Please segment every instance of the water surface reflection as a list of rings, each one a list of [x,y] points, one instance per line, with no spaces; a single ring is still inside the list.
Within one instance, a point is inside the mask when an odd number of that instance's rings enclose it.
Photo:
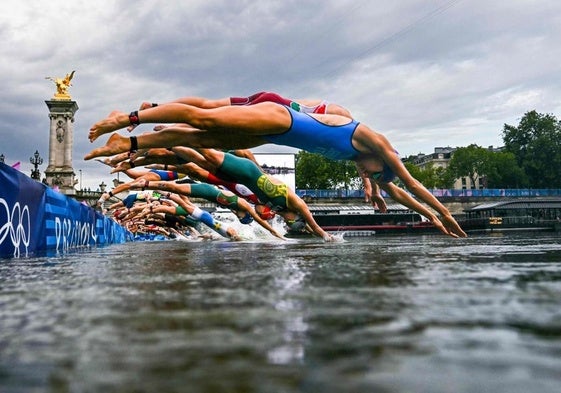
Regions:
[[[438,236],[399,236],[352,238],[344,243],[326,244],[314,241],[260,243],[200,242],[153,242],[124,244],[60,256],[0,260],[0,392],[56,391],[188,392],[401,392],[556,392],[561,381],[561,307],[561,238],[556,234],[511,234],[507,236],[479,235],[457,240]]]

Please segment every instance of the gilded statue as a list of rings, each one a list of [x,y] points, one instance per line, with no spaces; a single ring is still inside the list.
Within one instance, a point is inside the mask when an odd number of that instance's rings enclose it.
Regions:
[[[71,98],[68,92],[68,87],[72,86],[71,81],[74,75],[75,71],[71,71],[73,72],[66,74],[65,78],[49,77],[44,78],[54,82],[56,86],[57,91],[52,99],[61,99],[70,100]]]

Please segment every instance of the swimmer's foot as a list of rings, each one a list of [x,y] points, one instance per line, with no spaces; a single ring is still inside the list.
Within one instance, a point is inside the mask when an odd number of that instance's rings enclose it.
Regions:
[[[100,136],[110,132],[118,130],[128,125],[129,123],[129,116],[122,112],[118,111],[112,111],[108,117],[96,123],[91,127],[88,135],[88,139],[92,142],[96,140]]]
[[[123,137],[116,133],[113,133],[107,141],[106,145],[92,150],[84,158],[85,160],[89,160],[97,157],[104,156],[110,156],[121,153],[131,150],[131,146],[132,142],[131,138]]]

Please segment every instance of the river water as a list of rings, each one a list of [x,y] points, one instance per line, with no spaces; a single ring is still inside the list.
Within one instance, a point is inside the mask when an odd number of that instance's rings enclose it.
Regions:
[[[324,243],[317,240],[228,242],[224,241],[194,242],[170,241],[137,242],[72,252],[64,255],[0,260],[0,392],[451,392],[559,392],[561,388],[561,235],[556,233],[475,234],[465,240],[439,236],[380,236],[346,238],[342,243]]]

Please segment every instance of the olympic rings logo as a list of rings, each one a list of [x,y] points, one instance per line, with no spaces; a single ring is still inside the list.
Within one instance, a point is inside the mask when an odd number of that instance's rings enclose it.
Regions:
[[[57,215],[52,218],[47,219],[47,223],[43,222],[42,224],[54,229],[54,244],[47,244],[47,248],[55,248],[57,252],[93,245],[99,243],[111,243],[120,242],[123,236],[116,225],[110,219],[99,218],[92,214],[89,218],[84,220],[75,218]],[[11,250],[9,245],[13,246],[13,257],[28,256],[31,239],[31,217],[29,206],[17,202],[11,207],[5,199],[0,197],[0,244],[3,254],[6,249]],[[37,225],[41,223],[33,223]]]
[[[5,207],[6,221],[0,228],[0,245],[3,244],[9,234],[14,250],[14,257],[20,257],[20,247],[21,245],[25,246],[25,254],[27,255],[28,248],[31,239],[30,232],[30,226],[31,226],[29,209],[27,205],[22,208],[17,201],[11,210],[4,198],[0,198],[0,205]]]

